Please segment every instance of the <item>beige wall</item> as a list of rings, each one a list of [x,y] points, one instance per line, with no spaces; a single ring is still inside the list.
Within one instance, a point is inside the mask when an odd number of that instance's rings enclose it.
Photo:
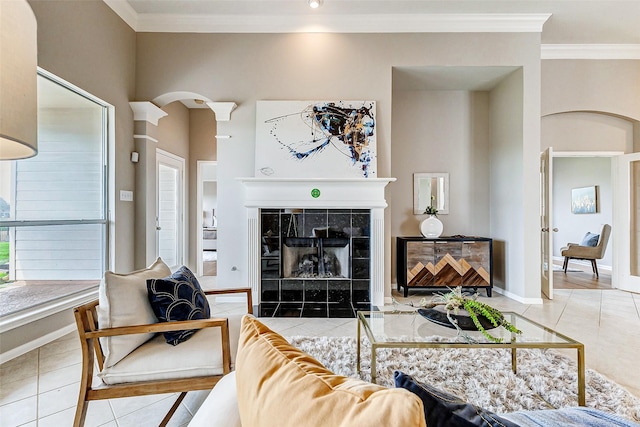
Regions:
[[[420,236],[419,225],[426,215],[413,215],[413,174],[421,172],[448,172],[450,177],[449,214],[439,216],[444,226],[443,235],[463,234],[468,235],[489,235],[489,145],[488,96],[486,92],[420,90],[416,91],[393,91],[392,169],[397,180],[392,186],[390,201],[392,236]]]
[[[127,25],[102,1],[54,1],[29,0],[38,22],[38,65],[48,71],[115,106],[115,147],[112,147],[115,172],[115,186],[109,190],[113,194],[118,194],[120,190],[132,190],[134,186],[134,167],[129,158],[134,146],[132,112],[128,102],[135,99],[136,33]],[[112,208],[112,218],[115,223],[115,235],[111,236],[115,245],[114,256],[110,268],[121,272],[130,271],[134,264],[134,204],[117,200]]]
[[[201,237],[202,213],[197,207],[197,197],[196,190],[198,187],[197,178],[197,163],[199,160],[206,161],[215,161],[217,158],[217,142],[215,137],[217,130],[215,115],[210,109],[191,109],[190,114],[189,130],[190,136],[190,148],[188,170],[190,192],[189,203],[189,216],[190,220],[189,233],[189,240],[190,240],[188,257],[189,261],[188,267],[196,272],[197,248],[197,239]]]
[[[541,123],[541,150],[552,147],[554,151],[601,151],[630,153],[634,151],[634,129],[633,122],[627,119],[601,113],[585,112],[570,112],[555,114],[543,117]]]
[[[542,65],[542,133],[541,148],[553,147],[557,151],[622,151],[627,153],[640,151],[640,79],[640,60],[543,60]]]
[[[555,113],[573,111],[597,111],[622,116],[636,121],[640,120],[640,60],[543,60],[542,65],[542,117]]]
[[[525,233],[516,231],[522,227],[526,204],[531,205],[530,194],[526,193],[524,174],[514,171],[525,171],[524,128],[522,120],[524,91],[523,82],[523,70],[519,69],[501,82],[490,94],[490,184],[491,236],[494,240],[494,263],[493,267],[494,285],[516,295],[526,296],[533,298],[540,296],[540,289],[527,289],[524,272],[527,265],[523,256],[529,246],[539,243],[537,232],[535,240],[529,240],[525,246]],[[539,274],[536,281],[539,285]],[[537,158],[533,162],[537,163]]]
[[[236,34],[161,34],[141,33],[137,35],[138,51],[136,97],[140,100],[149,100],[167,92],[187,90],[201,94],[213,100],[236,102],[240,106],[232,114],[231,122],[218,122],[218,133],[232,136],[218,142],[219,244],[226,249],[220,252],[218,262],[218,279],[229,286],[247,283],[247,215],[243,203],[243,187],[235,178],[254,175],[255,115],[255,101],[265,99],[277,100],[336,99],[352,100],[372,99],[377,101],[378,176],[394,176],[404,170],[392,168],[392,152],[402,149],[403,141],[392,141],[392,70],[394,66],[521,66],[525,68],[522,86],[528,102],[521,109],[520,122],[524,121],[525,136],[520,135],[521,152],[539,152],[540,88],[539,34]],[[512,171],[519,182],[534,175],[535,193],[524,185],[517,190],[532,200],[526,201],[534,209],[539,202],[537,195],[537,161]],[[407,206],[394,206],[386,211],[387,260],[385,267],[387,294],[390,293],[391,273],[391,218],[395,211],[411,208]],[[524,216],[519,216],[517,227],[510,231],[521,242],[525,227]],[[532,293],[539,295],[539,284],[531,280]],[[395,190],[392,183],[388,188],[387,197]],[[521,248],[512,257],[524,257]],[[535,256],[526,262],[539,265]],[[414,116],[415,121],[424,120],[421,113]],[[533,251],[538,252],[537,245],[533,243]],[[461,206],[462,213],[470,208]],[[437,144],[432,150],[440,151]],[[537,228],[537,214],[534,219]]]
[[[177,101],[166,105],[161,109],[168,115],[159,120],[156,138],[158,139],[157,148],[171,153],[188,161],[189,160],[190,140],[190,110],[181,103]]]

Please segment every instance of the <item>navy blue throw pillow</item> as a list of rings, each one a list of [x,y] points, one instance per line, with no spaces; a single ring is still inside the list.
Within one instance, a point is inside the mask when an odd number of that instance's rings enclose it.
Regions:
[[[519,427],[514,423],[506,420],[489,411],[483,409],[466,402],[455,396],[444,392],[430,385],[417,381],[410,376],[399,371],[394,371],[395,387],[407,389],[417,395],[423,402],[426,424],[429,427]]]
[[[581,243],[579,244],[582,246],[589,246],[593,247],[597,246],[599,238],[599,234],[593,234],[589,232],[587,232],[584,237]]]
[[[181,321],[187,320],[206,319],[210,317],[210,307],[203,291],[195,276],[186,266],[183,266],[170,276],[162,279],[147,279],[148,298],[155,314],[160,322]],[[197,330],[165,331],[164,336],[167,343],[176,345],[189,339]]]

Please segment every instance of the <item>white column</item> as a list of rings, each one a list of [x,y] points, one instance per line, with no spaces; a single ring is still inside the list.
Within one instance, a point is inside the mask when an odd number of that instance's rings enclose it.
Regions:
[[[384,208],[373,208],[371,211],[371,218],[370,255],[371,259],[370,263],[370,296],[372,305],[377,306],[384,306]]]
[[[248,212],[248,284],[252,290],[252,298],[255,304],[259,304],[261,295],[260,291],[261,249],[261,241],[259,221],[259,208],[249,208]]]

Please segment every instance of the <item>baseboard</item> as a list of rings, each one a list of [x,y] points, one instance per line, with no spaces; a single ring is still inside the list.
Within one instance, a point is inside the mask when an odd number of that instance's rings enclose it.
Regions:
[[[0,353],[0,364],[4,363],[38,348],[70,333],[75,331],[76,327],[75,322],[62,328],[40,337],[3,353]]]
[[[492,290],[497,293],[523,304],[532,305],[536,305],[543,304],[543,298],[524,298],[503,289],[495,287],[493,287]]]
[[[591,262],[589,261],[572,259],[569,261],[569,265],[574,264],[574,265],[578,265],[586,267],[590,270],[591,270]],[[599,263],[597,265],[599,271],[603,271],[612,272],[612,266],[608,265],[603,265]],[[560,257],[554,256],[552,260],[557,261],[561,264],[564,262],[564,257]]]

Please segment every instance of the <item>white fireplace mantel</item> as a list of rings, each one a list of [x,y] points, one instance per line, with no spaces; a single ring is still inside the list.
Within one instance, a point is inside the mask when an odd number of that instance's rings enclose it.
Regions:
[[[358,208],[368,209],[388,207],[384,195],[384,189],[387,184],[396,180],[395,178],[258,178],[238,178],[245,185],[245,206],[261,208]]]
[[[377,306],[384,306],[384,210],[387,206],[384,191],[387,184],[396,180],[396,178],[273,178],[250,177],[237,179],[243,183],[245,190],[245,205],[248,210],[248,233],[249,263],[248,280],[253,292],[254,301],[260,301],[260,241],[259,210],[267,208],[341,209],[370,209],[371,219],[370,253],[371,257],[370,273],[371,303]]]

